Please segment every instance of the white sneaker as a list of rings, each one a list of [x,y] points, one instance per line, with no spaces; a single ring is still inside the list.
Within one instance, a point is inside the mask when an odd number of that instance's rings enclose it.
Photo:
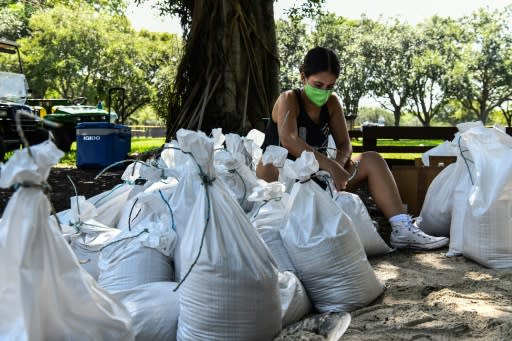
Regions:
[[[431,236],[420,230],[417,224],[421,221],[421,217],[415,220],[411,219],[407,222],[403,222],[399,224],[394,225],[391,234],[390,241],[390,245],[395,248],[407,248],[419,250],[430,250],[439,248],[445,246],[449,243],[449,239],[445,237],[437,237]]]

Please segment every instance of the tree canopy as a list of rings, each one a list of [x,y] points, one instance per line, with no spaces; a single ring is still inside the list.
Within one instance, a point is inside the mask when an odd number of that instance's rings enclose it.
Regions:
[[[412,25],[396,20],[348,19],[328,13],[323,7],[324,0],[303,0],[288,11],[288,19],[274,22],[273,0],[255,1],[158,0],[151,3],[163,13],[179,17],[184,29],[183,40],[174,35],[133,30],[125,14],[127,4],[125,0],[42,0],[26,1],[0,0],[0,36],[20,43],[26,73],[35,97],[87,97],[89,103],[106,100],[108,88],[122,86],[126,88],[128,101],[124,119],[148,105],[166,120],[170,138],[181,127],[207,131],[220,126],[226,131],[246,132],[250,128],[264,129],[264,119],[269,116],[279,91],[301,86],[299,68],[306,52],[317,44],[333,48],[340,58],[342,69],[336,88],[348,119],[359,116],[361,101],[370,98],[391,114],[395,125],[399,125],[404,117],[413,116],[420,125],[451,124],[466,120],[500,120],[510,125],[510,107],[512,103],[512,6],[493,11],[482,9],[460,19],[433,17],[417,25]],[[0,65],[5,61],[0,55]],[[136,0],[139,4],[147,0]]]

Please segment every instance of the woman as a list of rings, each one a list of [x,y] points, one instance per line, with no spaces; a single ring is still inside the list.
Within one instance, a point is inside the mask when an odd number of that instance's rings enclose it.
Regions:
[[[371,194],[378,207],[389,220],[392,227],[390,245],[397,248],[434,249],[448,245],[448,238],[429,236],[419,229],[412,218],[403,211],[402,202],[394,179],[384,159],[377,152],[365,152],[357,156],[352,156],[352,148],[345,120],[340,102],[333,89],[340,72],[340,65],[337,56],[331,49],[316,47],[307,53],[300,71],[303,88],[283,92],[278,98],[274,106],[271,119],[267,127],[263,148],[269,145],[281,145],[289,151],[289,158],[298,158],[304,150],[312,151],[319,163],[320,168],[330,173],[337,190],[353,191],[359,182],[367,180]],[[267,181],[277,181],[279,172],[272,164],[264,165],[260,162],[256,171],[257,176]],[[336,143],[337,152],[336,159],[331,159],[319,151],[327,145],[327,137],[331,133]]]

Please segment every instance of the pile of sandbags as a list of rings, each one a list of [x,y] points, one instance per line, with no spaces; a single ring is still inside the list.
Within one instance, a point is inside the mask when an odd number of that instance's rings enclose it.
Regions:
[[[287,160],[284,171],[288,174],[288,177],[298,179],[292,189],[287,210],[287,220],[281,230],[281,234],[286,248],[301,281],[307,291],[308,295],[316,309],[321,312],[348,312],[364,306],[371,302],[383,292],[383,287],[368,261],[362,244],[356,232],[351,219],[340,209],[329,195],[319,186],[311,180],[311,176],[318,171],[318,163],[313,153],[304,151],[301,156],[294,162]]]
[[[159,158],[150,162],[137,161],[128,166],[121,177],[122,183],[89,199],[78,195],[71,198],[71,208],[57,214],[57,218],[49,215],[48,203],[41,190],[52,164],[58,160],[55,147],[49,143],[31,148],[33,157],[24,150],[11,158],[9,167],[3,167],[0,182],[4,187],[14,183],[33,184],[17,191],[0,224],[0,248],[4,277],[15,279],[2,284],[2,292],[9,292],[3,311],[4,322],[0,323],[0,339],[31,339],[35,334],[44,339],[58,339],[72,335],[73,339],[172,340],[271,340],[286,326],[303,318],[312,311],[350,311],[368,304],[383,290],[364,254],[380,254],[390,251],[384,242],[375,238],[376,230],[361,201],[347,193],[336,193],[334,198],[309,179],[319,170],[312,153],[306,153],[294,162],[287,160],[287,149],[269,147],[263,156],[260,149],[262,133],[253,130],[249,138],[214,130],[211,138],[202,133],[182,129],[177,132],[177,140],[166,143]],[[280,167],[280,182],[268,183],[256,178],[255,167],[260,160]],[[36,213],[31,215],[19,214],[21,207]],[[20,276],[27,267],[31,269],[30,276]],[[30,172],[16,164],[30,164]]]
[[[458,125],[459,132],[451,144],[457,146],[459,154],[456,163],[447,167],[438,175],[429,188],[421,213],[422,221],[419,226],[428,233],[451,236],[448,255],[463,255],[485,266],[493,268],[512,268],[512,243],[510,207],[512,200],[509,194],[512,187],[512,138],[501,129],[484,127],[481,122]]]

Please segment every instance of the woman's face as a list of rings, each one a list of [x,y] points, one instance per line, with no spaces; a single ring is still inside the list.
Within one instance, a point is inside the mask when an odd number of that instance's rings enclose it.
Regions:
[[[329,71],[319,72],[320,73],[313,74],[306,78],[304,74],[302,74],[303,84],[309,83],[312,87],[325,90],[331,90],[334,88],[337,77]]]

